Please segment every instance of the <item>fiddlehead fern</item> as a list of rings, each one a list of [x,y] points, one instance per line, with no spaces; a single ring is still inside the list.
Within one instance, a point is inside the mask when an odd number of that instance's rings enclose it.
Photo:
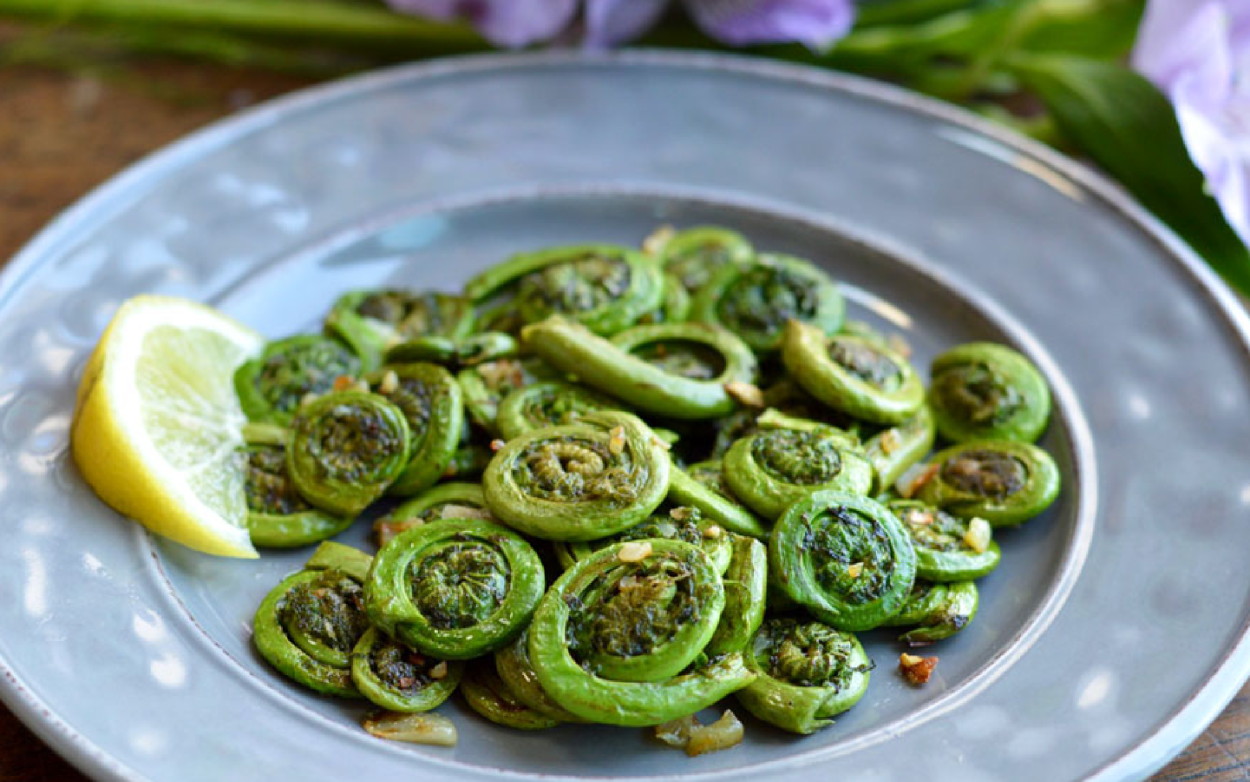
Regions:
[[[663,286],[661,271],[656,263],[637,251],[613,245],[590,245],[556,248],[518,255],[474,277],[465,287],[465,295],[480,302],[515,284],[515,306],[525,322],[533,323],[555,314],[565,315],[599,334],[610,335],[630,326],[660,305]]]
[[[698,656],[716,628],[724,606],[724,592],[717,570],[702,549],[679,540],[649,540],[621,543],[605,548],[567,570],[544,596],[530,628],[529,655],[542,688],[562,707],[588,721],[631,726],[655,725],[697,711],[750,682],[753,677],[745,668],[740,654],[725,655],[690,673],[680,674]]]
[[[754,408],[741,409],[716,422],[716,435],[711,454],[711,459],[722,459],[734,442],[760,431],[756,421],[767,410],[775,410],[791,418],[812,421],[839,429],[857,438],[861,423],[839,411],[831,409],[815,399],[789,378],[785,377],[762,390],[764,411]]]
[[[639,325],[654,324],[669,324],[682,323],[687,319],[691,304],[690,295],[680,280],[674,275],[666,273],[663,277],[663,290],[659,306],[654,310],[642,316],[638,321]]]
[[[552,426],[574,423],[584,414],[599,411],[620,410],[621,404],[606,396],[574,384],[561,381],[542,381],[514,390],[499,404],[496,421],[500,433],[506,440],[534,430]]]
[[[365,605],[371,622],[392,636],[396,636],[425,654],[451,660],[473,658],[507,645],[529,620],[544,589],[544,571],[538,556],[525,540],[507,528],[483,519],[447,519],[404,532],[386,544],[377,555],[365,586]]]
[[[586,722],[583,719],[563,708],[544,691],[529,657],[528,628],[513,642],[495,653],[495,664],[497,673],[517,700],[532,710],[559,722]]]
[[[1032,362],[1012,349],[993,343],[968,343],[944,352],[935,359],[931,367],[932,382],[929,392],[929,403],[933,410],[938,431],[944,439],[954,442],[994,439],[1034,442],[1045,429],[1050,413],[1050,394],[1045,380]]]
[[[619,532],[646,519],[664,498],[668,490],[670,462],[667,452],[651,430],[639,419],[627,413],[604,412],[584,414],[577,423],[535,430],[512,439],[497,452],[483,477],[483,489],[493,515],[516,529],[539,538],[572,541],[597,539]]]
[[[859,631],[879,626],[902,607],[915,579],[916,557],[908,534],[901,523],[885,506],[867,498],[825,490],[794,503],[776,522],[769,544],[769,565],[783,591],[823,622],[842,630]]]
[[[749,242],[738,232],[716,227],[695,227],[674,234],[665,240],[659,252],[665,271],[679,279],[684,288],[692,294],[708,282],[712,275],[725,266],[746,266],[754,259],[755,253]]]
[[[371,626],[360,638],[351,653],[351,672],[352,680],[362,695],[375,704],[390,711],[405,712],[422,712],[431,710],[447,700],[455,690],[463,674],[463,663],[442,661],[420,653],[385,635]]]
[[[1039,514],[1053,502],[1059,493],[1060,479],[1058,468],[1048,453],[1030,444],[1010,441],[972,441],[943,450],[933,456],[927,476],[914,495],[919,499],[965,518],[981,517],[994,526],[1007,526],[1021,523]]]
[[[461,370],[457,376],[457,380],[462,389],[464,405],[473,423],[493,434],[498,434],[497,422],[498,406],[504,398],[514,391],[540,380],[555,379],[555,373],[542,362],[531,359],[507,359],[489,361]]]
[[[446,369],[429,363],[387,365],[366,376],[374,392],[390,401],[403,412],[411,434],[410,457],[402,472],[390,488],[391,492],[403,495],[414,494],[432,485],[442,477],[456,452],[462,435],[464,412],[461,387]]]
[[[713,418],[730,412],[737,406],[724,387],[728,382],[749,382],[755,377],[755,358],[747,346],[727,331],[697,324],[672,324],[635,327],[608,341],[577,324],[561,318],[552,318],[526,327],[521,334],[527,347],[557,369],[577,376],[584,383],[622,400],[637,409],[677,419]],[[680,360],[667,364],[647,349],[664,345]],[[682,372],[669,371],[680,365]]]
[[[1001,558],[1000,546],[993,541],[989,522],[959,518],[926,503],[914,500],[894,499],[885,504],[899,518],[908,532],[917,556],[917,577],[935,582],[949,582],[969,580],[982,577],[996,568]]]
[[[703,521],[699,512],[693,508],[677,507],[665,515],[658,515],[611,536],[597,540],[570,543],[556,542],[554,548],[558,561],[566,569],[601,549],[621,542],[654,539],[678,540],[701,547],[712,561],[718,572],[722,573],[729,567],[733,551],[732,541],[726,532],[713,522]]]
[[[906,470],[923,459],[932,448],[935,438],[935,429],[932,415],[926,405],[921,405],[916,414],[902,423],[880,430],[863,444],[864,454],[873,467],[874,478],[872,492],[878,494],[888,491]]]
[[[822,490],[835,490],[857,494],[868,494],[873,478],[872,468],[852,438],[839,430],[812,422],[795,419],[770,411],[758,419],[759,432],[733,443],[723,461],[724,476],[734,494],[766,518],[774,519],[796,500]]]
[[[758,538],[767,538],[768,527],[762,522],[734,496],[726,481],[719,461],[711,460],[690,465],[684,470],[674,466],[670,472],[669,499],[676,504],[696,508],[707,518],[720,524],[732,532]]]
[[[458,482],[437,485],[417,494],[374,522],[374,531],[379,548],[399,534],[429,522],[445,518],[490,518],[481,487],[477,484]]]
[[[888,626],[915,626],[899,638],[912,646],[923,646],[951,636],[960,631],[972,621],[976,614],[979,602],[978,591],[973,581],[936,584],[918,579],[901,610],[884,624]]]
[[[468,442],[462,442],[454,453],[450,463],[444,473],[444,478],[466,480],[479,479],[489,464],[494,452],[489,448],[488,444]]]
[[[366,370],[378,367],[387,349],[401,343],[424,337],[445,337],[454,341],[468,336],[474,328],[473,305],[465,298],[449,294],[388,289],[384,290],[348,292],[338,299],[325,321],[325,330],[343,339],[364,360]]]
[[[472,665],[462,685],[462,692],[468,705],[476,712],[490,721],[503,726],[521,730],[538,730],[553,727],[560,721],[527,706],[498,675],[490,661],[478,661]]]
[[[353,521],[353,517],[339,517],[320,510],[307,503],[298,493],[288,473],[285,450],[288,432],[280,427],[249,424],[244,431],[249,444],[244,451],[244,492],[247,509],[247,525],[252,542],[257,546],[282,548],[299,547],[324,540],[346,529]]]
[[[337,515],[355,517],[382,494],[400,475],[408,461],[410,442],[409,428],[403,412],[381,396],[357,392],[340,392],[323,396],[301,407],[292,424],[292,432],[286,455],[289,475],[300,495],[311,504]]]
[[[468,336],[458,340],[440,336],[422,337],[394,345],[385,352],[385,364],[399,364],[425,362],[438,364],[450,367],[470,367],[484,362],[518,357],[521,346],[511,334],[496,332],[485,332]]]
[[[924,403],[925,393],[922,382],[906,359],[873,340],[845,334],[826,335],[820,328],[792,320],[785,325],[782,353],[784,363],[793,378],[808,392],[825,404],[862,420],[884,424],[897,424],[914,415]]]
[[[789,618],[773,618],[766,621],[755,635],[747,654],[747,665],[760,676],[750,685],[734,696],[757,718],[793,733],[809,734],[832,723],[832,717],[848,710],[857,703],[866,691],[872,664],[855,636],[817,622],[804,622]]]
[[[749,266],[727,265],[719,268],[695,296],[691,311],[691,320],[719,325],[733,332],[759,354],[778,350],[781,346],[785,324],[789,319],[811,324],[827,335],[836,333],[843,323],[845,306],[837,286],[824,272],[806,261],[788,256],[765,255]]]
[[[755,378],[757,362],[749,347],[731,332],[702,323],[671,323],[635,327],[615,335],[610,341],[619,348],[668,374],[692,380],[716,383],[722,386],[732,382],[751,383]]]
[[[282,580],[263,600],[255,615],[253,623],[253,641],[261,654],[274,668],[295,681],[319,692],[346,697],[360,697],[350,675],[350,653],[369,625],[364,609],[361,582],[369,565],[369,557],[362,552],[332,543],[323,543],[303,570]]]
[[[234,376],[234,386],[242,408],[250,420],[287,424],[296,410],[309,395],[318,395],[331,391],[337,378],[357,375],[361,369],[361,360],[339,340],[317,335],[300,335],[269,343],[260,357],[240,365]]]
[[[766,607],[767,577],[767,547],[759,541],[745,536],[733,536],[730,563],[722,578],[727,601],[716,630],[705,649],[705,653],[711,656],[744,651],[763,621]]]

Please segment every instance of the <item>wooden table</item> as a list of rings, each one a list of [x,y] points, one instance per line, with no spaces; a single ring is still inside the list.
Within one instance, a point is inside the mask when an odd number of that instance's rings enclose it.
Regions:
[[[106,71],[95,75],[22,65],[0,67],[0,222],[0,260],[6,260],[48,220],[99,183],[142,156],[208,122],[256,102],[305,85],[299,78],[206,65],[154,60],[123,72]],[[1242,691],[1216,723],[1154,780],[1219,782],[1250,779],[1250,685]],[[84,779],[0,706],[0,782]]]

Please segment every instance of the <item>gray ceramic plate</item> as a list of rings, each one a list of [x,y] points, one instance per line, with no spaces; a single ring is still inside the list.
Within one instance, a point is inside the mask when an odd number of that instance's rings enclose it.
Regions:
[[[1250,531],[1246,320],[1202,265],[1108,183],[1056,155],[947,108],[871,82],[765,62],[712,56],[637,53],[598,58],[552,55],[466,59],[380,73],[282,100],[189,138],[119,177],[50,226],[0,275],[0,696],[44,738],[87,772],[104,779],[205,780],[396,778],[619,777],[969,781],[1141,777],[1193,738],[1246,677]],[[899,649],[885,633],[866,636],[877,669],[867,697],[831,729],[800,739],[749,721],[744,746],[691,760],[628,729],[565,726],[536,736],[498,729],[449,704],[462,738],[454,750],[383,744],[355,726],[362,709],[299,692],[265,667],[249,646],[249,618],[264,593],[305,556],[285,553],[250,562],[214,559],[154,540],[95,500],[66,456],[72,392],[86,355],[119,301],[148,290],[207,300],[274,336],[314,327],[338,291],[390,282],[455,289],[468,275],[516,250],[591,240],[635,243],[658,223],[736,225],[762,247],[812,257],[844,283],[855,315],[907,334],[922,367],[942,347],[981,337],[1015,343],[1046,371],[1058,408],[1045,442],[1064,470],[1065,490],[1052,511],[1002,538],[1005,564],[984,582],[981,614],[966,632],[934,649],[942,661],[928,687],[909,689],[893,671]]]

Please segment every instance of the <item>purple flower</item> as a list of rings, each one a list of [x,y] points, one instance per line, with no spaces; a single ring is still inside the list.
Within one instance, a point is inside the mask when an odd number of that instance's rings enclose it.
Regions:
[[[705,32],[721,41],[733,45],[795,41],[817,50],[827,48],[849,31],[854,20],[855,10],[851,0],[685,0],[687,11]]]
[[[518,47],[552,39],[570,25],[580,5],[584,5],[584,40],[588,46],[610,46],[633,40],[654,24],[669,5],[669,0],[552,0],[386,0],[395,10],[444,20],[463,19],[472,23],[486,38],[501,46]],[[824,49],[848,32],[854,19],[854,0],[681,0],[687,12],[706,33],[730,45],[797,41],[814,49]]]
[[[484,37],[497,45],[516,48],[553,38],[569,25],[577,10],[580,0],[387,0],[388,4],[397,11],[449,21],[458,18],[472,23]]]
[[[1250,243],[1250,3],[1245,0],[1151,0],[1140,29],[1133,57],[1134,67],[1158,86],[1171,99],[1190,156],[1201,171],[1230,224],[1246,243]]]

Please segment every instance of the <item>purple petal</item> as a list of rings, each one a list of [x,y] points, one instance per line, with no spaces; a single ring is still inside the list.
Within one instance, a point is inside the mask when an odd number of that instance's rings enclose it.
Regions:
[[[386,0],[396,11],[443,20],[461,19],[472,23],[482,35],[496,45],[515,48],[550,39],[567,27],[577,11],[578,0]]]
[[[855,10],[852,0],[685,0],[686,7],[698,25],[711,36],[731,45],[777,42],[799,42],[813,49],[825,49],[848,32],[854,22]]]
[[[668,4],[668,0],[585,0],[585,44],[597,48],[617,45],[638,37],[657,21]]]
[[[1132,60],[1135,68],[1166,92],[1171,92],[1180,78],[1203,71],[1205,84],[1211,84],[1226,81],[1232,70],[1226,57],[1212,57],[1216,52],[1228,52],[1229,19],[1227,11],[1218,0],[1208,0],[1195,9],[1192,0],[1156,0],[1150,3],[1140,26]]]
[[[1238,96],[1220,105],[1215,106],[1191,98],[1183,84],[1176,97],[1177,118],[1191,158],[1205,176],[1208,188],[1215,197],[1229,223],[1246,243],[1250,245],[1250,95]]]
[[[1157,84],[1172,101],[1188,152],[1205,177],[1208,190],[1214,195],[1230,225],[1246,243],[1250,243],[1250,3],[1240,0],[1151,0],[1139,31],[1133,58],[1133,66]]]

